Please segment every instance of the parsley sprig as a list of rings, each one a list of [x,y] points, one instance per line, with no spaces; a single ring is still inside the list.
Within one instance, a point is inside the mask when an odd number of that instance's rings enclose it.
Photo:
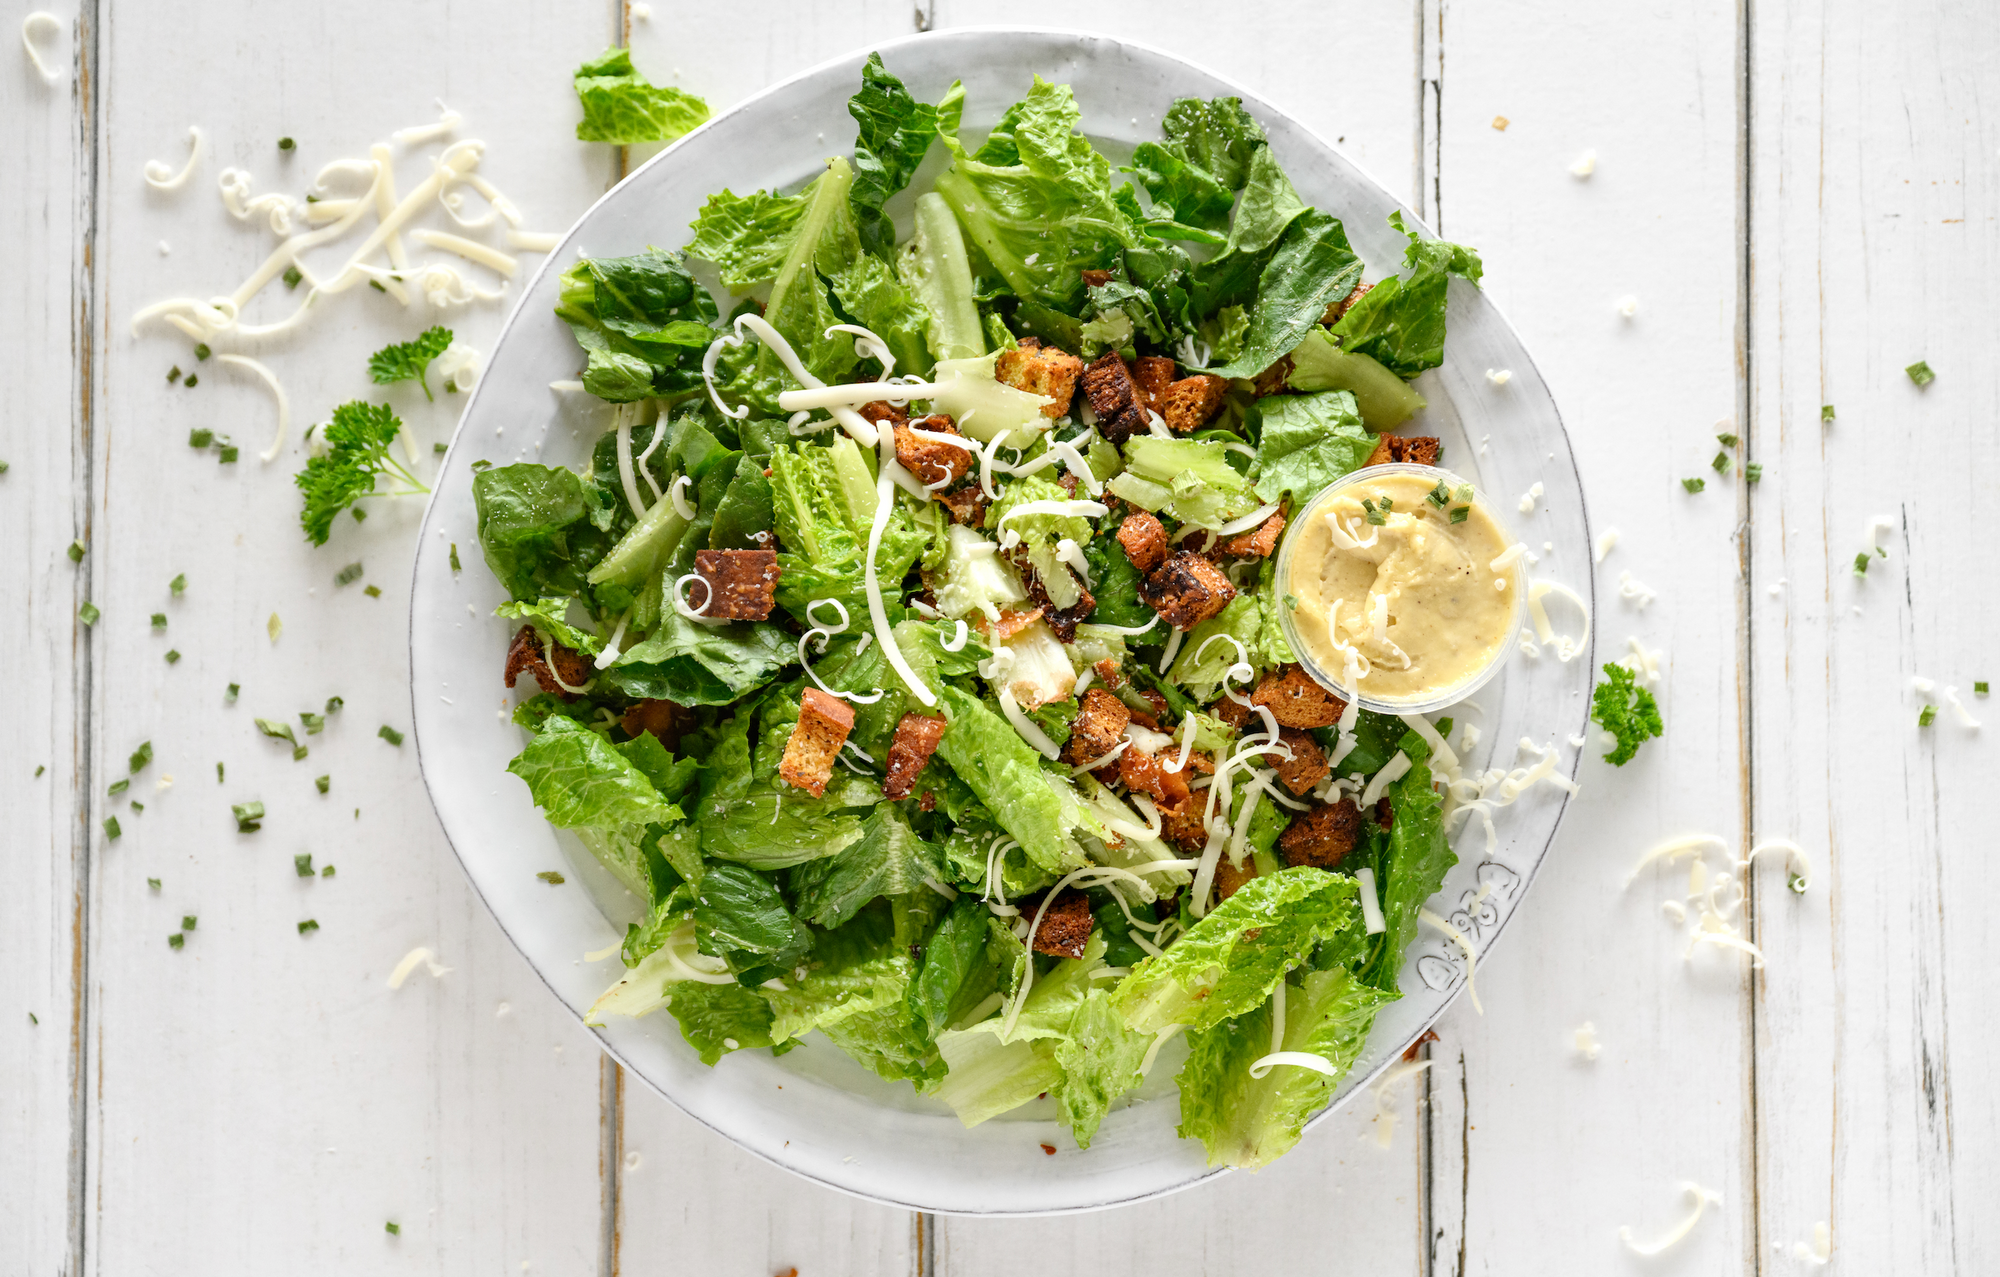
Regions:
[[[440,326],[434,326],[410,342],[392,343],[369,357],[369,371],[375,384],[388,384],[413,379],[418,381],[428,400],[435,401],[424,377],[427,366],[449,347],[453,339],[452,331]]]
[[[1651,692],[1636,682],[1633,672],[1625,665],[1613,663],[1603,666],[1602,673],[1606,681],[1597,685],[1593,693],[1592,720],[1616,737],[1617,746],[1603,757],[1616,766],[1622,766],[1633,758],[1646,740],[1662,736],[1664,729],[1658,705]]]
[[[411,495],[428,493],[430,489],[389,455],[389,447],[403,424],[387,404],[372,404],[357,400],[336,407],[331,421],[319,432],[327,447],[325,454],[311,458],[294,480],[304,495],[301,523],[309,542],[323,546],[329,538],[333,518],[360,499],[372,495]],[[377,482],[383,475],[408,486],[377,492]]]

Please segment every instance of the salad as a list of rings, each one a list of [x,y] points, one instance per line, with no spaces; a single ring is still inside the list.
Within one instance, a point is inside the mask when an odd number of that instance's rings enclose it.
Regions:
[[[1448,279],[1479,280],[1477,254],[1412,233],[1403,271],[1368,284],[1337,217],[1304,204],[1239,99],[1180,100],[1122,170],[1081,135],[1072,90],[1040,79],[971,147],[957,84],[936,104],[919,102],[873,57],[850,104],[859,140],[798,191],[711,195],[682,247],[580,261],[564,275],[558,309],[584,353],[582,388],[615,407],[587,468],[481,464],[473,482],[481,549],[519,624],[504,670],[539,687],[514,713],[527,742],[510,767],[552,824],[570,830],[643,905],[592,1019],[668,1012],[706,1063],[744,1049],[785,1053],[816,1029],[862,1065],[945,1102],[970,1126],[1046,1096],[1080,1147],[1148,1074],[1177,1060],[1181,1135],[1203,1141],[1211,1163],[1256,1168],[1286,1152],[1359,1055],[1429,899],[1454,861],[1432,769],[1450,722],[1366,713],[1301,671],[1281,632],[1274,558],[1290,513],[1341,476],[1380,460],[1436,460],[1438,441],[1388,435],[1424,403],[1408,382],[1442,360]]]

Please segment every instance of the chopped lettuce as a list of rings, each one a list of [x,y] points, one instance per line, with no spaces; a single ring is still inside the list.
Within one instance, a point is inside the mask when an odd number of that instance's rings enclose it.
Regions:
[[[956,687],[946,686],[941,704],[950,722],[936,752],[976,794],[1005,830],[1020,844],[1032,862],[1050,871],[1067,871],[1085,864],[1083,852],[1072,833],[1082,819],[1076,792],[1065,779],[1042,770],[1041,757],[996,710]]]
[[[1442,363],[1446,328],[1446,302],[1449,279],[1455,275],[1477,286],[1484,268],[1475,250],[1440,240],[1426,240],[1405,225],[1399,210],[1389,215],[1390,225],[1410,238],[1404,264],[1411,268],[1407,276],[1383,278],[1349,309],[1330,331],[1343,351],[1369,356],[1405,380]]]
[[[667,1006],[677,1020],[684,1038],[697,1052],[704,1064],[714,1066],[722,1056],[735,1050],[775,1045],[772,1033],[773,1013],[768,1003],[756,992],[737,983],[717,984],[683,981],[673,984],[667,993]]]
[[[1412,768],[1386,790],[1393,813],[1386,862],[1377,873],[1380,906],[1387,930],[1372,938],[1370,959],[1361,972],[1362,980],[1378,989],[1395,990],[1405,950],[1417,932],[1419,908],[1441,888],[1445,875],[1456,862],[1443,830],[1443,803],[1434,789],[1431,768],[1413,755]]]
[[[590,521],[593,503],[583,482],[570,470],[527,463],[487,469],[474,475],[472,484],[480,545],[488,566],[514,599],[528,601],[580,591],[585,574],[606,549],[604,536]]]
[[[1304,392],[1343,390],[1353,394],[1357,409],[1368,430],[1380,432],[1395,428],[1425,406],[1424,398],[1395,374],[1366,353],[1342,351],[1323,328],[1313,328],[1291,352],[1294,367],[1286,382],[1291,389]]]
[[[799,914],[817,926],[833,928],[843,925],[873,899],[927,890],[925,880],[941,881],[949,874],[941,850],[915,833],[901,811],[891,803],[878,803],[861,825],[860,838],[832,856],[807,862],[793,871],[789,885]]]
[[[611,859],[600,853],[608,869],[636,894],[649,894],[640,864],[637,839],[648,824],[673,824],[682,820],[682,810],[663,796],[645,772],[599,735],[567,717],[552,716],[507,769],[522,779],[549,822],[559,828],[602,830],[628,840]]]
[[[1147,509],[1164,510],[1180,522],[1213,529],[1256,509],[1260,501],[1249,483],[1229,462],[1226,444],[1217,440],[1168,439],[1142,434],[1126,442],[1124,453],[1127,469],[1109,483],[1112,492]]]
[[[701,357],[714,338],[717,309],[708,292],[686,271],[681,253],[649,249],[642,254],[621,258],[585,259],[564,272],[556,311],[589,357],[583,377],[586,390],[614,403],[699,389]]]
[[[1263,423],[1258,449],[1255,488],[1265,501],[1276,501],[1289,494],[1298,507],[1333,481],[1363,466],[1378,442],[1363,424],[1352,394],[1345,390],[1266,397],[1256,404]]]
[[[906,187],[941,128],[956,133],[965,95],[957,81],[936,106],[916,102],[899,79],[887,71],[878,53],[871,53],[862,73],[862,85],[847,105],[859,128],[853,160],[854,178],[850,198],[862,244],[872,253],[887,259],[895,247],[895,229],[883,211],[884,202]]]
[[[655,86],[634,68],[626,48],[613,48],[580,66],[574,74],[574,86],[585,115],[575,128],[578,140],[628,145],[674,141],[708,120],[710,111],[703,99],[677,88]]]
[[[1111,1103],[1144,1080],[1138,1069],[1154,1039],[1127,1029],[1105,988],[1091,989],[1071,1017],[1067,1039],[1057,1044],[1053,1053],[1063,1076],[1052,1092],[1065,1123],[1081,1148],[1088,1148]]]
[[[495,615],[505,618],[525,621],[545,636],[565,646],[588,655],[594,655],[602,649],[602,640],[597,636],[571,625],[564,619],[571,600],[561,596],[553,596],[530,602],[509,601],[496,608]]]

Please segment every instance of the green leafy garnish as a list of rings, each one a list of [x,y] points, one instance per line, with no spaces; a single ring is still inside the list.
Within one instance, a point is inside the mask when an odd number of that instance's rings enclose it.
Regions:
[[[1853,568],[1854,573],[1859,576],[1865,576],[1868,570],[1870,562],[1870,557],[1867,551],[1858,552],[1855,558]]]
[[[329,792],[330,788],[330,774],[317,777],[314,782],[317,792],[323,795]]]
[[[542,871],[536,874],[537,879],[551,885],[562,885],[566,880],[560,872],[554,871]]]
[[[1726,452],[1719,451],[1711,461],[1711,467],[1719,474],[1727,474],[1730,467],[1731,461]]]
[[[418,381],[428,400],[434,400],[424,375],[428,365],[449,347],[453,339],[452,331],[440,326],[434,326],[411,341],[390,344],[370,356],[367,367],[375,384],[388,384],[413,379]]]
[[[1919,387],[1926,386],[1935,379],[1935,374],[1926,361],[1920,360],[1906,368],[1906,372],[1910,379]]]
[[[101,611],[94,603],[87,601],[78,609],[78,618],[87,626],[94,626],[101,617]]]
[[[1426,498],[1435,508],[1442,509],[1446,508],[1451,499],[1451,488],[1441,479],[1433,490],[1427,494]]]
[[[181,656],[177,649],[169,649],[164,656],[166,663],[171,664],[177,663]]]
[[[179,950],[184,946],[184,936],[180,933],[173,933],[166,939],[170,949]]]
[[[121,836],[122,830],[116,817],[105,817],[102,823],[104,832],[109,840],[116,840]]]
[[[703,99],[677,88],[655,86],[634,68],[628,49],[614,48],[580,66],[574,74],[574,86],[585,114],[576,129],[577,140],[626,145],[674,141],[708,120],[710,111]]]
[[[398,747],[403,743],[404,737],[402,733],[387,725],[383,725],[377,733],[380,738]]]
[[[198,383],[198,377],[191,373],[187,375],[183,384],[185,388],[194,388]]]
[[[72,563],[81,562],[86,552],[86,547],[79,541],[72,541],[67,550],[67,555]]]
[[[450,543],[449,560],[451,570],[456,573],[462,570],[455,541]]]
[[[364,570],[362,562],[355,562],[344,567],[336,575],[334,579],[337,586],[345,586],[360,578]]]
[[[162,885],[161,879],[148,877],[146,881],[150,889],[156,891],[160,890]]]
[[[1458,506],[1451,509],[1448,516],[1449,522],[1453,524],[1464,523],[1469,516],[1471,506]]]
[[[379,598],[382,592],[379,586],[372,584],[364,587],[363,593],[372,598]]]
[[[121,795],[129,789],[130,785],[129,779],[122,778],[111,783],[107,788],[107,796],[114,797]]]
[[[1598,685],[1593,692],[1591,719],[1617,738],[1616,748],[1603,756],[1608,762],[1621,767],[1632,759],[1646,740],[1663,735],[1664,727],[1656,700],[1650,691],[1638,684],[1632,671],[1624,665],[1611,663],[1601,669],[1606,681]]]
[[[303,711],[298,715],[308,735],[317,735],[324,729],[325,721],[324,716],[307,711]]]
[[[303,935],[319,929],[319,925],[316,920],[309,919],[297,923],[298,934]],[[394,1232],[400,1231],[391,1224],[389,1231]]]
[[[151,627],[156,630],[164,630],[167,626],[167,616],[163,613],[153,613],[151,616]]]
[[[1725,447],[1730,448],[1738,447],[1740,441],[1739,437],[1733,433],[1723,432],[1716,435],[1717,440]]]
[[[239,448],[232,445],[224,445],[218,449],[218,458],[219,464],[233,464],[239,459]]]
[[[1821,406],[1820,414],[1820,418],[1823,423],[1835,420],[1835,406],[1831,404],[1825,404]]]
[[[183,573],[175,576],[169,583],[170,594],[177,597],[184,592],[187,584],[185,574]]]
[[[1685,491],[1691,494],[1702,492],[1706,487],[1705,479],[1698,477],[1682,479],[1681,483]]]
[[[209,346],[204,343],[198,343],[194,348],[195,357],[200,361],[205,361],[211,356],[212,352]]]
[[[232,804],[231,811],[236,821],[239,833],[257,832],[261,827],[261,822],[265,815],[265,808],[261,801],[253,801],[242,804]]]
[[[181,924],[183,931],[191,931],[197,929],[197,917],[194,915],[184,915]]]
[[[279,138],[277,144],[279,150],[288,152],[294,150],[296,145],[293,138],[287,136]]]
[[[385,1231],[393,1235],[400,1235],[400,1226],[397,1222],[385,1222]],[[301,924],[301,932],[305,930],[307,924]],[[312,924],[316,927],[317,924]]]
[[[336,876],[336,867],[330,864],[327,864],[321,868],[319,876],[324,879]]]
[[[295,289],[303,278],[298,266],[294,265],[286,268],[281,278],[288,289]]]
[[[1987,695],[1989,691],[1989,683],[1986,681],[1976,681],[1973,685],[1973,690],[1976,695]]]
[[[132,774],[136,774],[147,766],[152,760],[155,755],[150,741],[144,741],[133,751],[128,760],[128,771]]]
[[[315,871],[312,864],[312,856],[310,852],[294,854],[295,876],[310,878],[315,876]]]
[[[213,430],[208,428],[195,428],[190,431],[188,443],[191,448],[200,449],[206,449],[213,443],[215,438]]]
[[[240,685],[232,682],[227,685],[225,696],[226,703],[232,703],[236,701],[240,693]]]
[[[326,544],[334,517],[362,498],[376,494],[377,479],[387,475],[408,486],[390,489],[378,495],[410,495],[429,492],[429,488],[389,456],[389,447],[403,424],[387,404],[374,405],[357,400],[339,406],[320,434],[328,449],[323,455],[311,458],[294,479],[304,498],[300,521],[308,540],[317,545]]]
[[[1756,483],[1762,478],[1763,468],[1762,463],[1751,462],[1745,464],[1742,469],[1745,480],[1751,483]]]
[[[1934,723],[1937,711],[1935,705],[1926,705],[1921,709],[1918,721],[1918,727],[1929,727]]]

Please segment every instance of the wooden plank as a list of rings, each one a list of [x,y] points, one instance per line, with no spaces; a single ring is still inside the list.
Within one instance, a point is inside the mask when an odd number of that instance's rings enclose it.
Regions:
[[[411,750],[377,739],[377,726],[408,727],[405,597],[419,504],[377,502],[366,525],[343,518],[324,550],[303,543],[292,475],[303,462],[302,430],[343,400],[366,394],[395,403],[425,453],[453,427],[455,398],[368,384],[366,353],[438,319],[488,349],[504,308],[487,303],[439,317],[362,287],[329,300],[308,331],[256,344],[216,340],[216,350],[247,349],[278,371],[293,404],[292,435],[274,464],[256,459],[274,424],[271,397],[251,376],[195,358],[192,341],[159,324],[130,335],[129,316],[161,296],[227,293],[271,250],[269,228],[228,218],[215,189],[223,165],[246,167],[258,188],[301,194],[320,165],[437,116],[435,94],[466,115],[465,135],[492,143],[482,170],[543,229],[559,230],[609,184],[613,155],[575,142],[568,70],[610,42],[610,11],[520,2],[498,23],[376,0],[360,5],[176,8],[104,3],[106,119],[101,154],[94,586],[99,605],[91,823],[115,813],[125,835],[100,857],[91,892],[88,1260],[91,1271],[122,1275],[159,1262],[210,1272],[379,1268],[398,1259],[435,1271],[590,1271],[600,1259],[599,1052],[548,996],[473,895],[432,818]],[[253,716],[287,719],[345,698],[302,762],[254,731]],[[156,194],[139,180],[145,160],[182,161],[190,122],[207,132],[209,154],[183,191]],[[433,947],[452,972],[389,991],[384,977],[417,944]],[[145,739],[156,755],[123,798],[108,802],[104,787]],[[243,450],[234,466],[186,442],[197,425],[230,434]],[[229,805],[256,798],[269,808],[261,833],[238,834]],[[276,283],[250,317],[269,321],[300,299]],[[299,878],[292,858],[307,852],[338,876]],[[199,918],[180,952],[167,947],[184,913]],[[428,169],[415,152],[399,170],[404,191]],[[167,384],[169,365],[199,373],[198,386]],[[367,575],[339,588],[334,573],[359,560]]]
[[[1685,1213],[1677,1182],[1691,1179],[1721,1193],[1724,1201],[1677,1250],[1678,1264],[1713,1267],[1739,1261],[1751,1243],[1745,960],[1707,948],[1683,964],[1684,935],[1661,918],[1659,899],[1684,889],[1685,867],[1623,883],[1638,854],[1666,836],[1699,829],[1740,839],[1745,785],[1736,567],[1740,490],[1706,466],[1738,404],[1736,7],[1715,2],[1655,11],[1575,11],[1552,23],[1519,7],[1442,4],[1429,8],[1439,169],[1428,216],[1443,236],[1481,249],[1489,295],[1518,327],[1560,402],[1591,494],[1596,529],[1618,528],[1618,547],[1594,570],[1588,546],[1543,547],[1529,515],[1518,530],[1543,558],[1536,575],[1577,584],[1596,571],[1599,659],[1624,657],[1628,635],[1663,651],[1665,735],[1622,771],[1592,759],[1582,773],[1583,790],[1521,916],[1479,977],[1484,1017],[1462,999],[1440,1026],[1431,1086],[1432,1205],[1430,1271],[1458,1273],[1543,1257],[1606,1271],[1623,1260],[1616,1229],[1628,1223],[1642,1241],[1662,1234]],[[1594,1022],[1605,1047],[1594,1065],[1574,1056],[1570,1036],[1583,1021]],[[1649,608],[1618,598],[1624,571],[1659,593]],[[1684,493],[1679,478],[1706,474],[1707,492]],[[1569,171],[1587,151],[1598,158],[1589,178]]]
[[[14,729],[0,735],[0,810],[8,813],[5,856],[0,856],[0,965],[10,997],[0,1021],[0,1077],[7,1079],[0,1119],[0,1230],[8,1267],[35,1272],[75,1271],[82,1146],[78,1140],[88,1042],[81,976],[91,838],[80,822],[78,795],[90,783],[87,728],[79,713],[90,677],[89,632],[76,618],[89,593],[95,556],[73,565],[64,548],[91,537],[86,481],[91,423],[84,388],[89,321],[94,56],[88,27],[79,29],[74,3],[54,4],[61,30],[37,36],[56,75],[47,81],[21,56],[0,80],[0,165],[16,176],[16,197],[0,203],[0,273],[16,294],[0,312],[0,378],[8,387],[7,429],[0,430],[0,535],[10,551],[0,558],[0,597],[8,600],[17,643],[10,692]]]
[[[1984,1078],[2000,996],[1988,974],[1997,926],[1985,907],[1984,805],[1995,773],[1992,705],[1970,694],[1973,680],[1995,678],[1996,569],[1974,538],[2000,452],[1992,426],[1996,411],[1994,187],[1996,117],[1983,97],[2000,18],[1989,6],[1948,6],[1889,13],[1842,2],[1756,5],[1753,38],[1754,414],[1749,446],[1767,468],[1751,508],[1756,835],[1797,840],[1815,860],[1811,889],[1794,897],[1776,866],[1759,869],[1756,904],[1768,968],[1758,986],[1756,1096],[1760,1262],[1778,1272],[1818,1221],[1829,1222],[1836,1263],[1851,1271],[1977,1269],[2000,1236],[1978,1196],[2000,1173],[1996,1102]],[[1954,686],[1988,731],[1969,732],[1947,708],[1922,728],[1915,676]],[[1938,378],[1920,389],[1903,370],[1923,358]],[[1867,523],[1888,516],[1876,558]]]

